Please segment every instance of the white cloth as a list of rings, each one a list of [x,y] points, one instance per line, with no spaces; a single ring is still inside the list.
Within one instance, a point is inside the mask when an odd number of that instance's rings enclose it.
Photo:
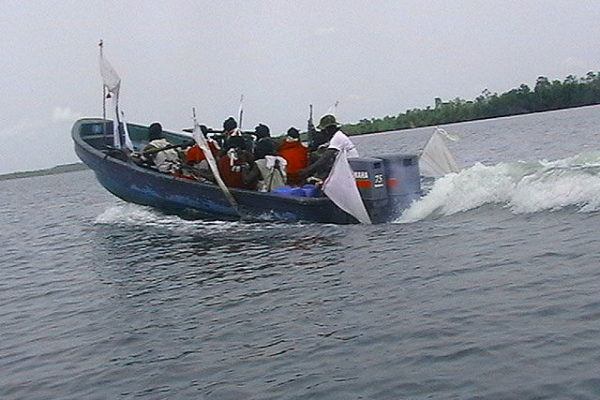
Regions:
[[[255,160],[255,163],[261,174],[261,178],[257,185],[257,190],[263,192],[269,192],[275,189],[286,185],[286,168],[287,162],[283,157],[267,155],[264,159]]]
[[[337,153],[335,162],[329,175],[323,185],[323,192],[340,208],[353,216],[360,222],[366,224],[372,224],[371,220],[366,210],[356,183],[353,171],[348,162],[347,157],[347,151],[342,150]]]
[[[421,175],[431,177],[440,177],[452,172],[459,172],[460,170],[454,158],[446,146],[443,138],[438,130],[434,131],[434,132],[424,148],[419,159],[419,167]]]
[[[121,79],[109,62],[105,59],[101,52],[100,59],[100,72],[103,80],[103,84],[107,92],[111,94],[114,108],[115,110],[115,121],[113,124],[113,145],[116,149],[122,147],[119,128],[119,96]],[[130,149],[134,149],[132,145]]]
[[[332,148],[340,151],[344,150],[349,158],[355,157],[359,157],[359,154],[355,146],[349,138],[339,129],[333,136],[330,141],[328,148]]]
[[[174,172],[179,164],[179,156],[178,152],[174,149],[168,149],[155,153],[153,156],[153,160],[155,165],[159,171],[164,172]],[[146,150],[150,147],[157,149],[161,149],[171,145],[166,139],[162,138],[160,139],[156,139],[147,144]]]
[[[130,149],[128,150],[134,151],[135,149],[133,145],[132,141],[130,137],[126,121],[125,120],[123,112],[121,112],[122,118],[122,124],[124,139],[126,148]]]
[[[109,62],[102,55],[100,58],[100,69],[101,75],[103,79],[103,83],[109,93],[118,94],[120,87],[121,79]]]
[[[285,168],[287,165],[287,161],[284,157],[278,156],[267,155],[265,156],[266,164],[265,164],[267,168],[271,169],[275,166],[278,165]]]
[[[194,115],[194,125],[193,136],[196,143],[203,152],[215,179],[216,179],[217,183],[229,202],[238,214],[239,214],[237,203],[222,179],[219,173],[218,167],[215,159],[209,147],[208,143],[206,139],[202,133],[199,125]]]

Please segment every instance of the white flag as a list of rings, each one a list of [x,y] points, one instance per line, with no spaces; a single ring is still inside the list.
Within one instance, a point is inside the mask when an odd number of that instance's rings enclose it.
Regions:
[[[129,134],[126,120],[125,119],[124,113],[121,111],[122,120],[121,124],[122,124],[124,140],[125,140],[125,146],[129,149],[133,151],[134,147]]]
[[[328,108],[327,112],[325,115],[329,114],[332,115],[336,116],[337,112],[338,104],[339,106],[339,100],[336,100],[336,102]]]
[[[353,216],[360,222],[366,224],[372,224],[371,220],[366,210],[356,183],[353,171],[348,162],[345,150],[340,150],[337,155],[334,164],[330,173],[323,185],[323,192],[340,208]]]
[[[107,60],[101,55],[100,58],[100,70],[103,81],[104,86],[106,87],[107,91],[113,94],[118,95],[120,87],[121,80],[117,73]]]
[[[436,129],[425,146],[419,159],[419,167],[421,175],[432,177],[440,177],[452,172],[459,172],[459,168],[453,156],[445,145],[443,136],[451,140],[458,140],[451,136],[441,128],[436,128]]]
[[[113,124],[113,146],[116,148],[121,148],[122,146],[119,128],[120,119],[119,112],[119,93],[121,81],[120,78],[114,69],[101,53],[100,56],[100,71],[103,81],[104,86],[109,93],[112,94],[112,98],[115,111],[115,120]]]

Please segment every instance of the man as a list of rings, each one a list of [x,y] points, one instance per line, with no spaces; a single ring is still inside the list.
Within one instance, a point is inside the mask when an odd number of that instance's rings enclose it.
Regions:
[[[244,182],[249,186],[261,192],[269,192],[286,185],[286,167],[287,161],[282,157],[277,155],[274,143],[270,140],[257,141],[254,153],[254,161],[248,171],[244,170]]]
[[[247,172],[246,170],[250,168],[250,162],[252,162],[252,156],[248,150],[247,145],[243,137],[238,135],[235,135],[228,138],[225,144],[225,152],[220,158],[217,163],[219,172],[224,183],[229,187],[247,189],[252,189],[252,187],[244,181],[244,176]]]
[[[256,141],[258,142],[264,139],[270,139],[271,136],[269,127],[261,123],[255,127],[255,131],[254,136],[256,137]]]
[[[277,149],[278,154],[287,161],[287,181],[289,185],[299,185],[302,181],[298,176],[298,172],[302,169],[307,167],[308,163],[308,148],[300,142],[300,136],[299,131],[294,127],[290,127],[287,132],[287,135]]]
[[[240,135],[241,133],[239,129],[236,120],[232,117],[228,117],[223,123],[223,135],[225,135],[225,137]]]
[[[185,157],[185,162],[189,165],[194,165],[200,163],[206,159],[204,152],[201,150],[197,144],[195,144],[187,150]],[[216,159],[219,153],[220,148],[218,143],[212,138],[208,136],[208,130],[206,126],[200,125],[201,132],[206,139],[209,148],[214,158]]]
[[[341,125],[336,120],[335,115],[327,114],[321,118],[317,128],[320,130],[325,144],[321,145],[325,150],[314,163],[298,171],[298,176],[303,179],[315,175],[321,179],[325,179],[332,167],[336,157],[339,151],[346,151],[347,157],[359,157],[359,154],[355,146],[345,134],[340,129]]]
[[[160,172],[171,173],[179,172],[180,163],[179,154],[165,138],[162,131],[162,127],[160,123],[155,122],[149,126],[148,133],[149,142],[142,151],[142,155],[152,162]]]

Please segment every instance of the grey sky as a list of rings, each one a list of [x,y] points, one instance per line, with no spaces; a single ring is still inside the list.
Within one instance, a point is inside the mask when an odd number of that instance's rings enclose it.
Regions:
[[[101,116],[101,81],[98,64],[98,40],[104,39],[105,55],[122,78],[121,105],[129,121],[147,124],[159,120],[166,129],[178,130],[191,125],[191,107],[195,107],[202,123],[218,128],[226,117],[237,114],[240,96],[244,94],[244,128],[251,128],[263,121],[278,135],[292,125],[305,130],[309,104],[313,103],[317,118],[339,99],[338,116],[342,122],[354,122],[366,117],[382,117],[432,105],[435,97],[474,99],[484,88],[500,93],[524,83],[533,86],[538,75],[561,80],[570,74],[581,76],[600,69],[600,8],[595,1],[526,0],[384,1],[117,1],[0,1],[0,53],[3,59],[0,68],[2,124],[1,129],[0,173],[46,167],[77,160],[70,141],[70,127],[77,116]]]

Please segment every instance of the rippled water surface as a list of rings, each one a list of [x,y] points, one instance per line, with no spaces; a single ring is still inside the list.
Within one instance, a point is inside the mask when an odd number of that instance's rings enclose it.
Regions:
[[[591,399],[600,398],[600,214],[600,106],[580,109],[444,126],[461,140],[447,144],[465,170],[436,180],[424,198],[393,223],[371,226],[188,221],[117,200],[97,184],[91,171],[0,182],[0,268],[0,399]],[[431,127],[354,139],[363,155],[420,150],[432,131]]]

